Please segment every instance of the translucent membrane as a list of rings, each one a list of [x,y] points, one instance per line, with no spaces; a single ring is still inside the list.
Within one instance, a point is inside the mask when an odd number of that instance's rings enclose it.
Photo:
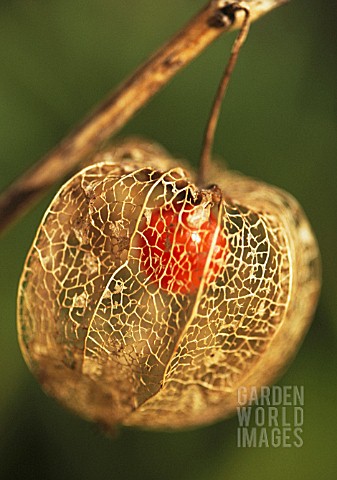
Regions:
[[[212,422],[231,413],[237,404],[237,388],[242,385],[254,387],[271,382],[280,372],[294,352],[306,330],[316,304],[319,287],[319,252],[310,227],[298,203],[289,195],[278,189],[228,171],[216,176],[221,195],[213,189],[199,191],[185,171],[163,153],[148,145],[136,143],[101,155],[94,164],[83,169],[61,188],[45,214],[27,258],[19,287],[18,322],[20,344],[27,363],[47,392],[83,417],[111,426],[119,423],[157,428],[182,428]]]

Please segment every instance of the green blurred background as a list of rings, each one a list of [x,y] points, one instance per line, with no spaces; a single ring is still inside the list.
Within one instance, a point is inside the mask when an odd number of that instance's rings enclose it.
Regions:
[[[24,259],[42,215],[53,193],[1,238],[0,283],[0,433],[0,477],[6,479],[78,479],[215,479],[337,479],[337,392],[336,371],[337,304],[336,300],[337,122],[336,40],[337,12],[334,0],[293,0],[287,5],[274,11],[253,25],[232,80],[223,109],[214,150],[231,167],[286,189],[297,197],[312,222],[320,244],[323,262],[323,291],[315,320],[296,358],[278,384],[305,386],[304,446],[300,448],[236,448],[237,418],[233,418],[209,427],[187,432],[155,433],[129,429],[121,430],[115,439],[106,438],[93,426],[65,411],[44,394],[25,366],[17,343],[15,317],[16,289]],[[96,104],[154,50],[189,19],[206,1],[200,0],[3,0],[0,4],[0,183],[1,189],[56,144]],[[159,141],[172,153],[196,163],[200,149],[202,133],[216,86],[224,66],[234,35],[226,35],[208,49],[129,123],[119,135],[137,134]]]

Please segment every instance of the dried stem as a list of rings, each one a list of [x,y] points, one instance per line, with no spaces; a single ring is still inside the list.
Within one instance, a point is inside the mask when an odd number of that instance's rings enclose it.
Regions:
[[[231,75],[235,67],[240,50],[247,37],[250,24],[250,9],[243,4],[238,3],[237,5],[233,4],[228,12],[242,11],[246,14],[241,28],[233,46],[230,57],[219,85],[211,111],[209,119],[206,127],[200,161],[198,176],[198,184],[201,188],[204,186],[207,178],[207,173],[210,169],[211,153],[222,102],[225,94],[227,90]]]
[[[42,194],[72,171],[81,160],[95,151],[101,143],[122,128],[133,115],[181,69],[191,61],[223,32],[241,27],[243,19],[238,15],[228,18],[228,22],[223,21],[223,12],[226,7],[234,2],[222,0],[211,0],[200,13],[141,67],[89,117],[54,149],[26,172],[2,193],[0,200],[0,231],[4,230],[14,219],[25,212],[39,199]],[[255,20],[272,9],[283,4],[286,0],[245,0],[251,11],[250,22]]]

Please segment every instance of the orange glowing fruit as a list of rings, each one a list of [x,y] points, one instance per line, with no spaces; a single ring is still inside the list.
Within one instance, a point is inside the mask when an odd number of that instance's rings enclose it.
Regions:
[[[224,265],[225,251],[228,247],[228,243],[218,224],[216,217],[213,213],[201,206],[195,206],[180,203],[153,210],[150,220],[141,231],[141,239],[139,243],[141,250],[140,260],[147,277],[163,290],[174,293],[187,294],[192,294],[197,292],[204,277],[207,285],[216,279]]]

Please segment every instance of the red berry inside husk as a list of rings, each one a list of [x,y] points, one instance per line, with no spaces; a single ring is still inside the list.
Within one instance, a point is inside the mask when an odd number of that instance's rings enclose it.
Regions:
[[[199,288],[204,277],[207,286],[214,281],[223,269],[226,253],[228,249],[228,243],[218,223],[217,219],[210,210],[200,205],[194,206],[190,204],[171,204],[171,205],[159,208],[152,211],[149,221],[141,228],[139,245],[140,249],[140,261],[141,267],[148,279],[158,285],[161,289],[172,293],[187,294],[194,294]]]

